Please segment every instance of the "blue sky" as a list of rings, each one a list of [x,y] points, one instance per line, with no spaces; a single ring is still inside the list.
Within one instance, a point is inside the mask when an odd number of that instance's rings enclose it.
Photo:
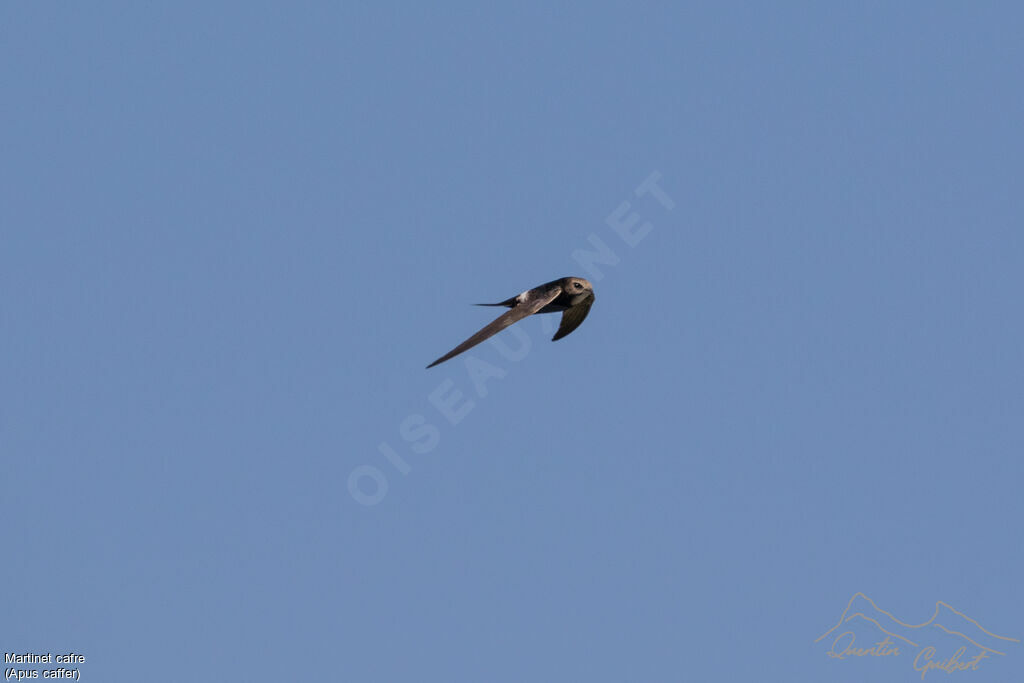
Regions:
[[[1024,150],[1024,11],[1012,3],[781,3],[448,5],[256,3],[5,3],[0,10],[4,102],[0,172],[1,426],[4,537],[0,647],[6,652],[83,653],[82,681],[256,680],[435,681],[910,681],[964,644],[929,619],[999,652],[950,680],[1011,681],[1024,665],[1024,554],[1020,544],[1023,428]],[[589,317],[570,337],[549,343],[555,316],[529,318],[491,343],[428,371],[426,365],[491,320],[495,310],[474,308],[568,274],[590,278],[598,297]],[[863,607],[843,628],[868,648],[891,617],[899,655],[828,657],[833,638],[814,640]],[[631,246],[610,223],[633,221]],[[636,189],[653,177],[665,197]],[[591,264],[596,243],[615,255]],[[465,412],[454,424],[440,404]]]

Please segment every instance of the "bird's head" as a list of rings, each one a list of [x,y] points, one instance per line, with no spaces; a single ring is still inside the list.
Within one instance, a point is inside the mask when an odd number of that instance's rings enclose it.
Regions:
[[[593,297],[593,289],[591,283],[586,279],[574,277],[568,277],[563,284],[563,290],[571,299],[572,304],[575,305],[581,302],[588,297]]]

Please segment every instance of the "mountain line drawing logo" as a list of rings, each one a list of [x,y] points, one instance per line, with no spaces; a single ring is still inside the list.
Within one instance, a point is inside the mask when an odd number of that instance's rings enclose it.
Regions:
[[[921,624],[911,624],[898,619],[891,613],[878,607],[874,601],[859,591],[849,601],[836,624],[815,639],[815,644],[824,641],[830,645],[827,656],[839,660],[865,657],[882,658],[914,653],[912,664],[923,680],[930,671],[952,673],[978,670],[983,661],[993,656],[1005,656],[1022,642],[1018,639],[997,634],[985,628],[977,621],[942,601],[937,601],[931,618]],[[862,645],[866,639],[871,643],[866,646]]]

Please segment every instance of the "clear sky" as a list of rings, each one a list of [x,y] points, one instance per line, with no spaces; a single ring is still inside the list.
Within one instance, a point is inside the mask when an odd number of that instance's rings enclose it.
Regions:
[[[4,562],[0,563],[0,648],[6,653],[82,653],[81,681],[921,681],[1010,682],[1024,670],[1024,496],[1024,334],[1020,302],[1024,284],[1024,12],[1017,3],[531,3],[426,5],[371,3],[7,3],[0,6],[0,232],[0,433]],[[497,309],[474,308],[569,274],[592,280],[597,302],[579,330],[551,344],[556,316],[537,316],[429,372],[424,367],[491,320]],[[973,670],[915,672],[914,667],[949,659],[960,645],[989,653]],[[827,656],[846,631],[862,649],[889,636],[900,653]]]

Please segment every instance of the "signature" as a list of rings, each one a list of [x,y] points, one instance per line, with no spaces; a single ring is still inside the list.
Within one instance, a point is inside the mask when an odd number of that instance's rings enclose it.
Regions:
[[[916,653],[913,659],[913,669],[921,674],[922,681],[930,671],[940,671],[949,674],[964,671],[977,671],[981,662],[995,655],[1006,656],[1008,643],[1021,643],[1019,639],[999,635],[985,628],[975,620],[944,602],[938,601],[930,619],[923,623],[913,624],[899,620],[892,614],[878,607],[874,601],[862,593],[856,593],[850,600],[836,624],[817,638],[816,643],[837,632],[826,655],[832,659],[897,657],[904,653]],[[955,637],[966,643],[945,659],[940,659],[935,647],[926,643],[939,632]],[[870,624],[870,629],[884,636],[866,647],[857,646],[855,631],[850,629],[851,622]]]

